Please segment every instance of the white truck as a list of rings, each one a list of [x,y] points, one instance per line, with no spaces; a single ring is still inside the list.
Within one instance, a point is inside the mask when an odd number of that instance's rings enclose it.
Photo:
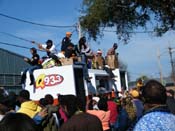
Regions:
[[[42,98],[47,94],[51,94],[56,100],[59,94],[63,95],[68,94],[72,94],[82,98],[84,97],[84,98],[90,94],[98,94],[98,88],[102,87],[106,89],[109,93],[112,89],[116,91],[120,91],[123,89],[122,88],[126,90],[128,87],[127,72],[123,71],[121,71],[118,69],[113,70],[113,74],[116,76],[112,79],[109,78],[109,74],[104,70],[92,69],[88,69],[88,73],[91,78],[90,82],[86,82],[83,75],[83,67],[80,65],[66,65],[64,66],[54,67],[46,69],[39,69],[34,71],[35,85],[30,85],[30,80],[28,72],[26,81],[25,86],[24,88],[30,92],[31,98],[33,100],[37,101],[41,98]]]

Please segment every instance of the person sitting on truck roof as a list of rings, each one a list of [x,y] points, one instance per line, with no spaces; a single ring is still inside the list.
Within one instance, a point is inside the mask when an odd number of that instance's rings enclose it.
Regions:
[[[41,67],[41,65],[39,63],[40,57],[37,53],[37,50],[33,47],[31,48],[30,49],[30,53],[32,54],[32,58],[31,59],[27,58],[23,58],[25,59],[23,60],[31,65],[31,67],[25,69],[22,74],[21,80],[21,84],[24,84],[26,79],[26,75],[27,71],[29,71],[30,77],[30,81],[31,79],[30,85],[33,85],[34,84],[34,80],[33,71],[37,69],[40,69]]]
[[[48,40],[47,39],[46,44],[38,44],[38,48],[42,50],[46,51],[47,55],[47,58],[45,55],[43,58],[44,62],[42,63],[44,63],[43,67],[46,68],[44,66],[45,64],[47,69],[47,65],[47,64],[51,64],[52,65],[48,65],[48,69],[50,67],[52,67],[56,65],[61,65],[61,62],[59,60],[58,51],[57,53],[56,47],[52,40]],[[55,60],[54,61],[54,62],[51,61]],[[51,59],[46,59],[49,58]]]
[[[47,52],[47,55],[48,57],[53,59],[56,60],[58,59],[56,55],[57,55],[57,52],[56,47],[52,40],[48,40],[47,39],[46,44],[38,44],[38,48]]]

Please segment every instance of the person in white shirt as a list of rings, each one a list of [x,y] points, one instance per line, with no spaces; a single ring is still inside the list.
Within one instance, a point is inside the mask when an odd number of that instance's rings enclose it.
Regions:
[[[54,59],[53,56],[55,55],[56,57],[57,51],[55,45],[54,45],[52,40],[48,40],[47,39],[46,44],[38,44],[38,48],[46,51],[47,52],[47,56]]]
[[[60,63],[58,56],[59,58],[58,53],[58,51],[57,53],[56,47],[53,42],[52,40],[48,40],[47,39],[46,44],[38,44],[38,48],[42,50],[46,51],[47,55],[47,57],[52,58],[56,63],[57,64],[59,65]],[[43,59],[45,59],[44,57]]]

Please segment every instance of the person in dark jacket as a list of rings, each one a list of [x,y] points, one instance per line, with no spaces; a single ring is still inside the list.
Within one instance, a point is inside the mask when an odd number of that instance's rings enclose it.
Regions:
[[[167,97],[166,103],[168,107],[171,112],[171,113],[175,114],[175,102],[174,95],[174,91],[170,89],[171,90],[168,90],[166,91]]]
[[[138,91],[136,89],[132,89],[130,92],[130,93],[132,97],[132,101],[134,105],[136,107],[136,111],[137,121],[143,114],[144,108],[143,103],[140,99],[140,95]]]
[[[30,51],[32,55],[32,58],[31,59],[27,58],[23,58],[25,59],[23,60],[31,65],[31,67],[25,69],[22,74],[21,80],[21,84],[24,84],[26,79],[26,75],[27,71],[29,71],[30,77],[30,81],[31,79],[30,85],[33,85],[34,84],[34,80],[33,71],[37,69],[40,69],[41,67],[41,65],[39,63],[40,57],[37,53],[37,50],[33,47],[29,49],[31,50]]]
[[[70,32],[66,32],[66,36],[62,39],[61,51],[64,52],[66,58],[70,58],[74,52],[74,44],[72,43],[70,37],[71,39],[72,33]]]

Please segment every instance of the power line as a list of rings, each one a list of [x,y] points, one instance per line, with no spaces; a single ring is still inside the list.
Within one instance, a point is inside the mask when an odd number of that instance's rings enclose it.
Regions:
[[[58,28],[69,28],[76,27],[76,25],[66,26],[50,25],[51,24],[43,24],[30,21],[29,21],[22,19],[14,17],[1,13],[0,12],[0,16],[4,17],[18,21],[30,24],[41,26],[47,27]]]
[[[32,41],[18,36],[8,33],[4,32],[0,32],[2,34],[4,34],[11,37],[16,38],[21,40],[26,41],[31,43]]]
[[[9,43],[5,42],[1,42],[0,40],[0,44],[3,45],[11,46],[25,49],[31,49],[28,47],[22,46]],[[41,50],[37,50],[42,52],[44,51]]]
[[[154,33],[156,31],[134,31],[132,32],[127,32],[130,33]],[[116,32],[118,31],[110,30],[102,30],[105,32]]]
[[[2,42],[0,41],[1,46],[2,45],[6,45],[15,47],[27,49],[29,49],[31,48],[23,46],[12,44],[6,42]]]

